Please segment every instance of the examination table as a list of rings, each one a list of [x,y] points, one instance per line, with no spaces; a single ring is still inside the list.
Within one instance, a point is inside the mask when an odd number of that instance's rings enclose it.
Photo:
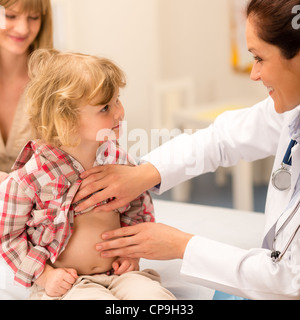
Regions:
[[[196,234],[237,246],[245,249],[261,246],[264,226],[264,214],[213,207],[174,202],[170,202],[158,200],[154,200],[155,212],[157,222],[164,223],[189,233]],[[185,282],[180,276],[181,260],[161,261],[152,261],[141,259],[141,269],[152,268],[159,272],[161,276],[162,284],[167,288],[174,293],[177,298],[181,300],[209,300],[212,298],[214,291],[200,286]],[[4,261],[0,257],[0,300],[17,300],[26,299],[29,291],[13,283],[13,275],[9,268],[5,265]]]

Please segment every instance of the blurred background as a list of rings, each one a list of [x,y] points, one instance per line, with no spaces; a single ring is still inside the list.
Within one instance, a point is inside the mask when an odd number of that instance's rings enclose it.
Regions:
[[[268,94],[262,84],[252,82],[249,77],[249,64],[252,58],[244,46],[244,28],[241,8],[247,4],[244,0],[86,0],[52,0],[54,14],[55,36],[55,45],[57,49],[91,54],[108,57],[113,60],[126,72],[128,84],[120,96],[125,108],[129,131],[140,127],[150,134],[151,129],[175,128],[196,130],[209,125],[220,112],[227,109],[249,106],[266,98]],[[220,169],[215,173],[196,178],[189,183],[165,194],[160,199],[174,200],[263,212],[266,193],[272,159],[251,165],[243,163],[236,169]]]

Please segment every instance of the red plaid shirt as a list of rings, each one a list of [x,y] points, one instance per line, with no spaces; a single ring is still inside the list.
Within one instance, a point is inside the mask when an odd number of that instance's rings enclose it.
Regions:
[[[81,184],[79,176],[84,170],[80,163],[60,149],[31,140],[24,148],[16,161],[11,174],[0,186],[0,252],[2,256],[15,273],[15,280],[25,286],[30,287],[35,280],[40,276],[48,259],[53,263],[66,247],[72,234],[75,215],[72,202]],[[127,206],[118,210],[121,214],[120,216],[121,226],[126,226],[144,222],[154,222],[153,206],[149,193],[145,192]],[[104,156],[103,164],[112,163],[120,163],[119,158],[124,165],[128,160],[123,150],[110,143],[102,145],[97,154],[97,165],[100,155]],[[111,158],[111,148],[115,151]]]

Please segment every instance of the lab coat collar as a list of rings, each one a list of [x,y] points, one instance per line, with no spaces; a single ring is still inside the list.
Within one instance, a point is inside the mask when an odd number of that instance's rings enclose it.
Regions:
[[[295,116],[289,126],[289,130],[291,138],[291,139],[296,140],[299,144],[300,142],[300,106],[299,106],[294,109],[296,109],[296,113]]]
[[[294,190],[296,185],[297,184],[300,172],[300,162],[298,161],[293,161],[292,171],[291,184],[291,190]],[[292,153],[292,158],[295,159],[300,159],[300,147],[299,143],[293,148]]]
[[[289,126],[289,131],[291,138],[292,139],[297,141],[298,143],[292,150],[292,158],[295,159],[300,159],[300,106],[299,106],[295,108],[295,114]],[[300,172],[300,163],[297,161],[293,161],[292,175],[291,182],[291,190],[295,190],[294,189],[297,183]]]

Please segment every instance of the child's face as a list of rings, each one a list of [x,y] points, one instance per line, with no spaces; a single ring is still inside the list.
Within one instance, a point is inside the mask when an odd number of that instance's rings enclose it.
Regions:
[[[101,136],[108,136],[112,139],[118,139],[120,132],[120,126],[119,122],[124,119],[124,109],[122,104],[119,98],[119,92],[118,90],[108,104],[104,105],[86,105],[81,108],[80,118],[79,125],[79,133],[82,143],[97,142],[107,140],[107,138],[101,139]]]

